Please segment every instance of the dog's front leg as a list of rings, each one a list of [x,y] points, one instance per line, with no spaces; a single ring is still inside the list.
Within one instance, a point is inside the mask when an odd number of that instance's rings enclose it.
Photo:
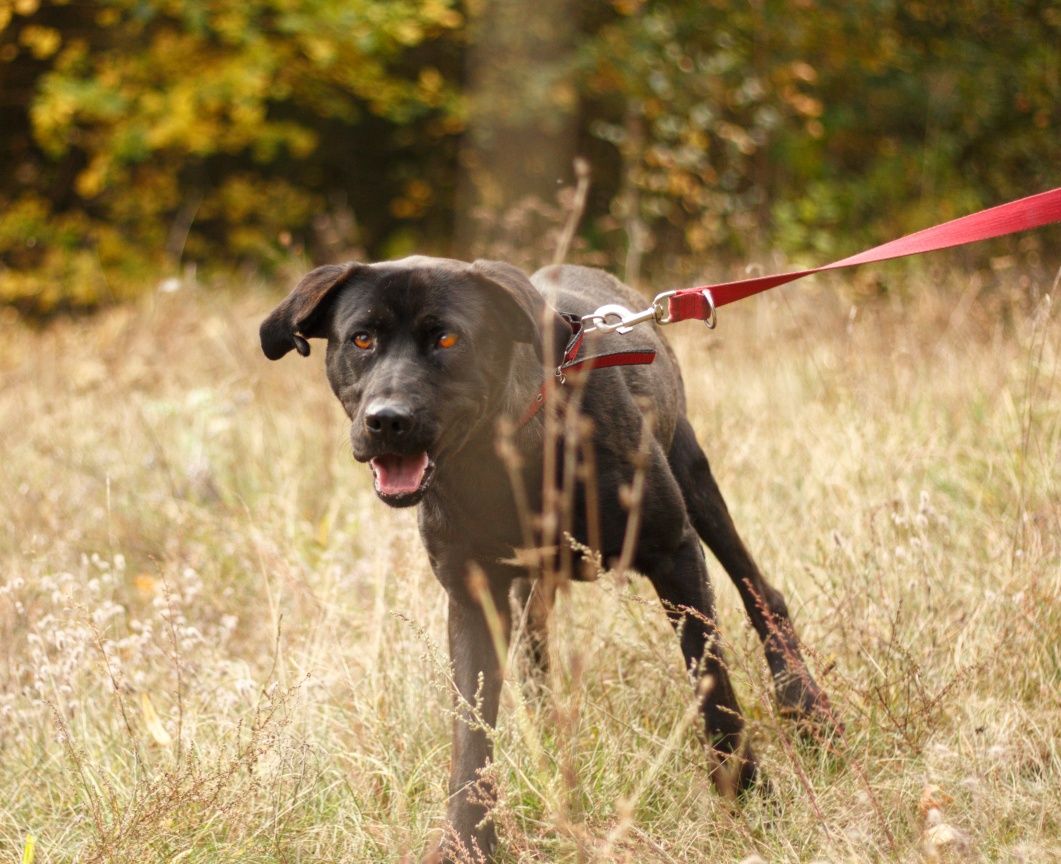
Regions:
[[[488,813],[495,800],[495,791],[490,779],[481,776],[492,756],[491,732],[496,722],[511,622],[507,596],[508,582],[487,577],[477,570],[470,577],[448,584],[449,600],[448,637],[456,687],[447,835],[442,844],[443,860],[478,861],[481,855],[489,861],[496,843],[496,832]]]

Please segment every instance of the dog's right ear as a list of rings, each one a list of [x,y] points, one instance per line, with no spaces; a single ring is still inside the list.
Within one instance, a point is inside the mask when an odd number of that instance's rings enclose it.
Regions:
[[[323,338],[326,334],[323,326],[326,319],[325,311],[340,287],[356,277],[360,272],[368,270],[368,266],[355,262],[342,265],[325,265],[315,269],[302,278],[291,292],[262,323],[260,329],[261,349],[270,360],[278,360],[294,348],[304,357],[310,354],[309,338]]]

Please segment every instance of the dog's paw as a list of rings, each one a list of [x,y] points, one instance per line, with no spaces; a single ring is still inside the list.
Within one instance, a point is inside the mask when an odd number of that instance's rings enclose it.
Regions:
[[[735,788],[737,801],[743,803],[754,797],[771,797],[774,793],[775,789],[767,774],[763,771],[756,758],[751,754],[750,750],[746,750],[744,757],[738,763],[735,779]]]
[[[844,727],[828,698],[806,671],[802,674],[790,674],[776,681],[776,699],[781,716],[795,723],[802,738],[810,743],[822,743],[843,737]]]
[[[749,795],[768,792],[769,784],[762,772],[750,746],[746,742],[735,752],[726,752],[716,749],[713,753],[714,766],[711,771],[710,775],[718,793],[727,800],[739,803],[745,801]]]

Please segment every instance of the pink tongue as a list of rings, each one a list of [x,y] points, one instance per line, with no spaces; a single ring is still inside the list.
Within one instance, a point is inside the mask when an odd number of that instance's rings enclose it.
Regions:
[[[370,463],[375,475],[375,485],[378,492],[387,495],[403,494],[418,491],[430,461],[425,451],[418,454],[406,456],[389,454],[373,458]]]

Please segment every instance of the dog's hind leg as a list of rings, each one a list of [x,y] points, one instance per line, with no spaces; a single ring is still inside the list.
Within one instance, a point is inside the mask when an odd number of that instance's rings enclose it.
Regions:
[[[755,784],[758,774],[757,762],[743,734],[744,723],[724,660],[715,620],[714,604],[702,548],[692,527],[686,521],[676,548],[655,548],[638,554],[634,566],[649,577],[680,640],[684,659],[697,687],[707,740],[720,761],[712,777],[721,793],[728,796],[746,791]]]
[[[814,680],[802,656],[798,639],[782,594],[767,582],[739,536],[704,454],[687,419],[679,420],[668,457],[673,473],[681,488],[690,519],[697,532],[726,570],[738,589],[748,615],[764,647],[767,661],[774,681],[777,700],[783,713],[827,729],[840,727],[827,697]]]

